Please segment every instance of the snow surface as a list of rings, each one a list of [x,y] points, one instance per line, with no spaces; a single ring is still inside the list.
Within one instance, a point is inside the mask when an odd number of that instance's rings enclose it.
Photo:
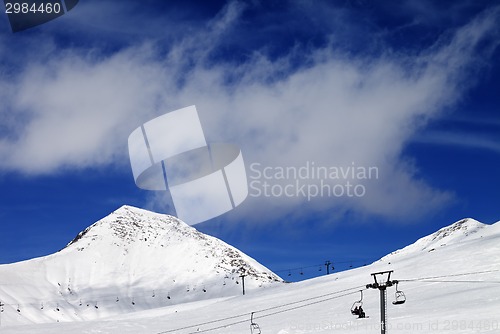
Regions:
[[[469,219],[460,221],[429,236],[368,266],[297,283],[283,284],[269,284],[270,288],[250,290],[245,296],[228,296],[157,307],[131,313],[130,308],[124,309],[123,313],[95,320],[1,327],[2,333],[156,333],[250,333],[250,313],[255,312],[254,321],[259,324],[263,333],[285,334],[298,333],[379,333],[379,291],[365,288],[366,284],[374,282],[370,273],[393,270],[392,279],[399,280],[398,288],[406,293],[407,303],[395,306],[390,303],[396,290],[395,286],[388,288],[388,333],[500,333],[500,223],[485,225]],[[6,271],[0,271],[2,282],[13,284],[11,290],[28,297],[33,292],[39,293],[31,298],[41,301],[43,289],[28,291],[25,282],[6,281],[3,275]],[[360,289],[364,290],[363,307],[369,319],[356,319],[350,312],[351,304],[360,298]],[[10,308],[1,314],[2,319],[15,316],[19,318],[24,317],[24,311],[18,312]],[[99,289],[96,285],[90,285],[89,292]],[[0,290],[0,296],[5,297],[4,290]],[[59,313],[51,309],[46,313]],[[18,275],[18,280],[25,275]],[[71,245],[76,246],[80,241]]]
[[[174,217],[127,206],[124,206],[83,231],[61,251],[48,256],[12,264],[0,265],[0,301],[4,304],[4,312],[0,313],[2,326],[34,323],[78,321],[97,319],[114,315],[205,299],[225,297],[241,294],[240,273],[245,272],[245,288],[250,291],[282,282],[280,278],[248,256],[218,239],[203,234]]]
[[[408,256],[412,254],[417,255],[419,252],[424,251],[432,252],[441,247],[444,247],[448,244],[452,244],[460,242],[464,240],[471,240],[475,237],[480,236],[480,235],[475,234],[485,227],[488,226],[470,218],[465,218],[449,226],[447,226],[428,236],[421,238],[414,243],[402,249],[396,251],[381,259],[382,261],[399,256]]]

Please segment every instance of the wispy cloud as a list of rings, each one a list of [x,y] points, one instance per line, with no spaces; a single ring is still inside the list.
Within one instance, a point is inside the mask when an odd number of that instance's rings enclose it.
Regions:
[[[453,146],[464,149],[476,149],[491,151],[496,153],[500,153],[500,136],[493,137],[467,132],[444,132],[431,131],[433,132],[428,132],[423,136],[419,136],[414,142],[436,145],[442,145]]]
[[[347,198],[316,198],[311,207],[319,211],[336,207],[341,212],[352,210],[397,219],[409,215],[420,215],[440,207],[450,200],[451,195],[428,184],[418,176],[418,171],[401,157],[401,150],[425,122],[439,117],[444,108],[454,104],[469,85],[471,74],[485,63],[498,38],[498,8],[491,10],[420,53],[396,54],[390,52],[371,57],[365,54],[355,56],[333,42],[322,47],[298,46],[277,57],[266,56],[265,47],[253,51],[245,60],[225,61],[223,56],[214,57],[240,20],[245,8],[237,2],[231,2],[201,30],[191,31],[167,45],[157,41],[135,45],[110,53],[68,48],[52,50],[52,57],[29,63],[13,78],[3,78],[0,84],[12,92],[0,113],[8,129],[0,141],[0,168],[34,175],[57,172],[62,169],[100,168],[116,163],[128,168],[126,145],[129,133],[143,122],[174,109],[196,104],[209,141],[231,141],[241,146],[246,163],[258,162],[266,166],[301,166],[309,160],[323,166],[378,166],[381,176],[367,185],[367,195],[355,200]],[[304,198],[250,198],[241,209],[242,213],[266,207],[270,217],[298,214],[296,208],[304,202]],[[353,24],[344,20],[344,28],[349,29]]]

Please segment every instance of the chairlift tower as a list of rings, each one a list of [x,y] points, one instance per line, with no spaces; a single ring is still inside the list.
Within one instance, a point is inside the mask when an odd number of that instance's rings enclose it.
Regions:
[[[325,264],[324,264],[326,268],[326,274],[329,275],[330,273],[330,265],[332,265],[332,270],[334,269],[331,261],[329,260],[325,261]]]
[[[238,271],[240,274],[239,278],[240,277],[242,281],[242,294],[245,295],[245,278],[247,275],[246,271],[244,267],[240,267],[238,270]]]
[[[243,273],[239,276],[242,280],[242,294],[245,295],[245,277],[248,276],[244,273]]]
[[[381,334],[386,334],[387,316],[386,312],[387,288],[392,286],[399,282],[396,280],[390,280],[392,272],[394,271],[386,271],[374,273],[370,274],[374,277],[374,283],[366,285],[366,289],[378,289],[380,292],[380,299],[381,321]]]

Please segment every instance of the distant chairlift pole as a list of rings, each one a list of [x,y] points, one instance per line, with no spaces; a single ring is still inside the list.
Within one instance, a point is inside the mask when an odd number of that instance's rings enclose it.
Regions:
[[[381,334],[386,334],[387,319],[386,308],[387,293],[386,289],[399,282],[396,280],[391,281],[390,278],[393,271],[392,271],[387,271],[374,273],[370,274],[373,276],[375,283],[370,284],[366,285],[366,288],[377,289],[380,291],[380,299],[381,321]],[[377,280],[377,276],[380,278]]]
[[[331,261],[329,260],[328,260],[325,262],[326,272],[327,275],[330,274],[330,265],[332,265],[332,271],[334,268]]]
[[[245,279],[246,275],[247,274],[243,273],[239,276],[242,280],[242,292],[244,296],[245,294]]]

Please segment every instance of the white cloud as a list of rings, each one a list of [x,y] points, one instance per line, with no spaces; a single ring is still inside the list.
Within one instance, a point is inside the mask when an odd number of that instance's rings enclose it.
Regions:
[[[475,149],[487,150],[496,153],[500,153],[500,140],[492,136],[490,137],[486,135],[463,132],[440,132],[435,131],[431,132],[427,132],[425,135],[417,137],[414,141],[418,143],[430,144],[447,145],[454,146],[458,148]]]
[[[155,99],[161,88],[157,75],[158,66],[150,65],[142,54],[150,52],[136,48],[96,62],[75,54],[69,53],[48,63],[29,66],[23,74],[11,104],[5,113],[17,112],[27,115],[11,126],[10,131],[18,138],[14,139],[2,139],[0,149],[6,159],[2,161],[3,168],[17,169],[23,172],[33,174],[54,172],[60,168],[78,168],[93,167],[113,163],[116,154],[123,160],[124,152],[121,142],[127,138],[126,134],[133,125],[155,109]]]
[[[107,56],[96,56],[76,50],[64,50],[47,62],[35,62],[26,67],[9,90],[16,92],[1,111],[2,120],[12,113],[23,117],[7,122],[8,132],[17,136],[6,136],[0,140],[0,168],[34,175],[55,172],[63,168],[75,169],[104,167],[110,164],[128,165],[126,149],[128,135],[140,124],[166,112],[193,104],[197,105],[208,141],[236,142],[241,147],[247,165],[254,161],[269,166],[301,166],[309,160],[323,166],[378,166],[381,178],[367,183],[367,195],[362,198],[318,198],[310,205],[320,211],[331,207],[398,219],[407,215],[420,215],[440,207],[452,198],[448,192],[436,189],[419,178],[418,172],[400,157],[403,147],[425,122],[438,117],[444,108],[456,102],[468,84],[470,69],[474,69],[487,57],[477,51],[477,46],[494,31],[498,10],[491,11],[420,54],[384,55],[371,59],[364,56],[353,56],[333,47],[304,51],[299,48],[278,59],[270,59],[258,53],[243,63],[214,63],[207,58],[227,31],[237,22],[243,7],[233,2],[203,31],[192,33],[169,48],[166,55],[152,45],[134,46]],[[278,216],[293,212],[296,207],[304,202],[303,198],[260,199],[248,199],[240,211],[253,210],[258,205]],[[307,65],[298,67],[291,62],[301,52],[306,52],[301,57]]]

